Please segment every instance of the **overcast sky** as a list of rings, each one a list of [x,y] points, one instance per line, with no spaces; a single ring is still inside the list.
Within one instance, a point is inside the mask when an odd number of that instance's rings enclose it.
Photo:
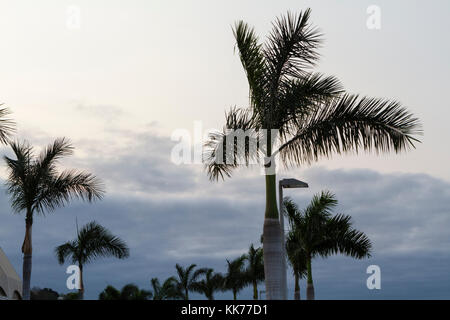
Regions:
[[[86,267],[86,297],[95,298],[108,283],[120,287],[131,281],[149,289],[150,277],[167,278],[175,273],[175,263],[214,267],[218,271],[225,271],[226,260],[245,252],[251,243],[258,244],[262,230],[264,206],[264,178],[255,170],[239,170],[230,181],[210,183],[199,165],[174,165],[169,158],[174,142],[169,139],[174,129],[187,129],[193,133],[194,121],[201,121],[204,130],[222,127],[224,110],[234,105],[245,107],[248,101],[248,85],[234,46],[231,28],[235,21],[243,19],[255,27],[262,40],[270,30],[273,19],[286,11],[296,12],[312,7],[311,21],[326,34],[317,70],[340,78],[348,92],[397,99],[421,119],[425,133],[416,149],[401,155],[381,155],[339,156],[305,167],[281,173],[280,177],[294,177],[307,181],[312,188],[287,192],[304,207],[315,193],[325,188],[335,192],[340,202],[339,211],[352,215],[356,227],[367,233],[374,243],[374,256],[368,260],[356,261],[341,256],[312,262],[318,299],[373,298],[449,298],[450,192],[449,103],[445,97],[448,87],[450,44],[446,32],[450,29],[448,1],[253,1],[71,1],[53,0],[29,1],[0,1],[0,102],[12,110],[20,138],[27,139],[39,148],[61,136],[70,137],[76,148],[75,155],[62,162],[64,166],[90,170],[106,183],[107,197],[93,206],[76,202],[43,218],[36,218],[33,233],[33,263],[32,286],[49,287],[65,293],[65,266],[59,266],[53,254],[53,248],[75,236],[75,216],[80,224],[96,220],[127,241],[131,249],[131,257],[123,261],[104,259]],[[24,233],[24,218],[11,213],[7,195],[0,189],[0,244],[20,275],[22,271],[20,248]],[[382,290],[371,291],[366,288],[366,267],[372,264],[380,265],[382,275]],[[368,5],[378,5],[381,10],[381,30],[369,30],[366,25]],[[80,28],[67,23],[73,8],[80,11]],[[251,298],[251,290],[245,290],[240,297]],[[2,154],[11,152],[3,146]],[[220,296],[231,298],[231,292]]]

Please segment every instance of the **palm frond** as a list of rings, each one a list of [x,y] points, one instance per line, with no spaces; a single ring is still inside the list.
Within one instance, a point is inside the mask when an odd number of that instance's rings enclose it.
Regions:
[[[329,157],[334,153],[338,154],[353,151],[357,153],[362,149],[366,151],[385,152],[393,151],[398,152],[414,147],[414,142],[419,142],[413,135],[421,133],[420,124],[418,120],[397,102],[384,99],[366,98],[360,98],[356,95],[345,95],[341,98],[335,99],[330,105],[324,106],[311,114],[305,122],[299,125],[297,132],[291,139],[283,144],[279,149],[282,159],[286,165],[296,165],[316,161],[321,157]]]
[[[37,165],[38,169],[42,171],[42,174],[48,174],[47,172],[52,170],[60,158],[67,156],[72,155],[74,147],[72,145],[69,140],[63,137],[64,138],[59,138],[55,140],[52,144],[48,145],[45,149],[41,151],[37,160]]]
[[[15,133],[16,129],[16,123],[11,119],[7,117],[7,116],[11,114],[10,110],[7,108],[3,107],[1,108],[0,109],[0,143],[7,144],[11,141],[10,140],[11,136]],[[1,104],[0,104],[0,108],[3,105]]]
[[[38,213],[42,213],[46,210],[52,210],[64,206],[73,199],[79,199],[91,202],[97,199],[101,199],[104,193],[103,186],[100,180],[90,173],[81,172],[74,170],[65,170],[56,177],[52,175],[43,178],[34,206],[34,208]]]
[[[365,258],[371,256],[372,244],[369,238],[362,232],[352,228],[351,217],[347,215],[339,214],[330,219],[327,224],[327,236],[332,242],[324,241],[324,245],[330,249],[321,255],[324,255],[340,253],[359,259]]]
[[[233,28],[233,32],[236,42],[236,46],[238,49],[241,62],[246,73],[250,91],[250,105],[256,109],[261,105],[265,92],[264,88],[265,84],[265,60],[257,37],[253,28],[249,27],[244,21],[238,21]]]
[[[270,88],[271,96],[275,97],[282,82],[292,77],[297,78],[303,76],[307,70],[314,66],[319,57],[317,50],[321,42],[321,33],[309,23],[309,19],[311,11],[309,9],[296,15],[289,12],[284,16],[278,18],[273,25],[273,29],[264,48],[264,54],[266,61],[266,67],[269,73],[268,78],[270,82]]]
[[[311,72],[302,77],[286,80],[280,89],[281,93],[280,101],[278,106],[279,114],[278,126],[280,129],[280,136],[285,140],[291,135],[296,133],[296,129],[301,125],[307,116],[323,105],[328,103],[344,92],[343,87],[339,80],[333,76],[325,76],[319,73],[315,73]]]
[[[208,139],[204,145],[204,149],[203,160],[207,174],[211,180],[225,179],[225,177],[230,177],[233,170],[239,167],[240,165],[247,166],[253,163],[257,163],[261,154],[260,136],[258,131],[258,125],[255,124],[252,111],[248,109],[242,109],[232,108],[226,114],[226,125],[222,132],[214,132],[210,133]]]
[[[62,265],[63,264],[64,264],[66,259],[71,256],[73,257],[72,262],[77,262],[77,247],[76,243],[72,241],[69,241],[55,248],[55,254],[58,260],[58,263]]]

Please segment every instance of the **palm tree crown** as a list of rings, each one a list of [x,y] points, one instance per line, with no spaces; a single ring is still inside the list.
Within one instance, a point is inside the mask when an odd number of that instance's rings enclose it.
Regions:
[[[195,282],[200,275],[205,272],[204,269],[195,270],[197,264],[192,264],[185,268],[178,264],[176,264],[176,267],[178,279],[176,279],[177,283],[178,290],[180,291],[180,295],[182,295],[184,300],[189,300],[189,291],[194,290],[195,286]]]
[[[322,42],[322,34],[309,23],[310,9],[297,15],[289,13],[285,16],[277,19],[265,44],[260,44],[255,31],[241,20],[234,27],[234,34],[241,61],[247,77],[250,93],[250,106],[246,108],[232,108],[226,115],[226,124],[222,133],[212,133],[207,143],[206,162],[207,173],[211,179],[223,178],[231,175],[232,170],[242,164],[246,164],[259,154],[252,154],[247,143],[243,151],[234,142],[227,146],[227,136],[233,137],[229,130],[276,129],[279,136],[268,138],[267,148],[263,151],[268,158],[280,154],[283,163],[287,166],[317,161],[321,157],[330,157],[333,153],[358,152],[362,150],[381,152],[406,150],[418,141],[413,135],[421,133],[419,122],[399,102],[347,94],[338,79],[333,76],[325,76],[312,70],[319,58],[318,49]],[[229,152],[240,158],[231,162],[221,155],[230,148]],[[272,145],[276,142],[280,143],[278,150],[272,150]]]
[[[83,200],[91,201],[102,198],[104,192],[103,187],[99,180],[93,175],[89,173],[80,172],[73,170],[66,170],[58,172],[57,167],[58,161],[63,157],[73,154],[73,147],[68,140],[64,138],[57,139],[46,148],[36,157],[33,148],[26,142],[21,143],[17,142],[12,142],[11,147],[16,157],[16,160],[6,156],[4,158],[6,162],[9,175],[6,183],[7,187],[7,191],[11,194],[12,204],[12,208],[17,212],[25,211],[31,215],[35,213],[41,214],[45,214],[45,211],[51,211],[57,208],[66,205],[72,198],[79,198]]]
[[[101,257],[115,257],[119,259],[123,259],[129,257],[129,248],[123,240],[116,236],[115,236],[108,230],[94,221],[92,221],[81,228],[77,233],[77,237],[75,240],[69,241],[55,248],[55,253],[60,264],[64,264],[68,258],[71,262],[78,265],[80,269],[80,295],[83,299],[84,290],[83,277],[83,267],[87,264]]]
[[[102,257],[115,257],[119,259],[123,259],[129,257],[129,249],[125,242],[118,237],[113,235],[110,231],[93,220],[80,229],[75,240],[69,241],[57,247],[55,250],[56,255],[60,264],[64,264],[69,257],[72,263],[84,265],[91,262],[96,259]]]
[[[288,236],[287,247],[288,256],[291,260],[291,264],[294,268],[294,275],[303,276],[305,265],[308,279],[307,295],[310,299],[314,299],[314,289],[312,279],[311,260],[317,256],[326,257],[333,254],[343,254],[358,259],[370,257],[372,248],[372,244],[369,238],[362,232],[352,228],[351,217],[343,214],[332,215],[332,209],[338,204],[334,194],[324,191],[319,194],[314,195],[312,201],[304,211],[300,210],[289,198],[284,198],[284,203],[291,228]]]
[[[176,277],[170,277],[164,281],[162,285],[160,283],[158,278],[152,278],[151,280],[151,284],[153,291],[153,300],[161,300],[174,299],[183,298],[182,294],[181,296],[178,289],[177,291],[177,282],[175,278]]]
[[[224,278],[222,274],[218,273],[214,273],[214,270],[210,268],[203,270],[201,274],[204,275],[204,278],[196,281],[193,286],[193,290],[200,293],[204,294],[208,300],[214,300],[214,293],[217,291],[224,291]]]

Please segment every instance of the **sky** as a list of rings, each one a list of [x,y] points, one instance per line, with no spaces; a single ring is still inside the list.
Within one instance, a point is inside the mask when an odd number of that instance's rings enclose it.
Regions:
[[[272,1],[79,1],[43,0],[38,2],[5,0],[0,2],[0,102],[9,108],[18,126],[17,139],[26,139],[39,149],[61,135],[70,138],[76,149],[74,155],[62,162],[63,167],[73,167],[93,172],[105,182],[107,194],[103,201],[90,205],[76,202],[44,217],[37,217],[34,224],[32,286],[48,287],[67,293],[65,266],[59,266],[53,253],[53,248],[75,236],[75,216],[80,224],[95,220],[123,238],[130,245],[131,255],[127,260],[104,259],[86,267],[86,297],[94,299],[106,285],[123,286],[130,281],[149,289],[151,277],[167,278],[175,273],[175,263],[213,267],[216,271],[225,272],[226,260],[244,253],[252,242],[258,246],[263,223],[264,199],[263,178],[258,171],[241,169],[229,181],[210,183],[200,165],[174,165],[169,155],[176,142],[170,140],[174,130],[184,129],[194,133],[194,123],[199,120],[204,130],[223,127],[225,110],[232,106],[246,107],[248,103],[248,85],[233,44],[232,25],[241,19],[254,26],[262,42],[270,31],[272,21],[281,14],[312,8],[311,22],[322,30],[325,39],[316,71],[339,77],[348,92],[399,100],[421,120],[424,132],[415,150],[397,155],[344,155],[280,173],[280,177],[293,177],[309,182],[310,188],[285,192],[304,207],[316,192],[325,189],[334,191],[340,203],[338,211],[352,215],[355,226],[366,233],[374,243],[374,257],[359,261],[344,257],[319,258],[312,263],[317,299],[387,299],[450,298],[449,254],[450,201],[449,132],[446,120],[450,115],[449,102],[444,98],[448,85],[450,42],[445,32],[450,29],[448,1]],[[20,249],[24,232],[23,216],[13,215],[2,180],[0,194],[0,244],[20,275],[22,270]],[[382,290],[368,290],[366,268],[371,264],[381,266]],[[366,24],[370,4],[380,7],[381,30],[369,30]],[[244,290],[239,297],[251,299],[251,290]],[[73,13],[79,11],[79,24],[73,24]],[[1,154],[11,154],[7,147],[1,147]],[[231,298],[230,292],[217,297]],[[2,167],[0,177],[6,178]],[[293,284],[290,278],[290,297]]]

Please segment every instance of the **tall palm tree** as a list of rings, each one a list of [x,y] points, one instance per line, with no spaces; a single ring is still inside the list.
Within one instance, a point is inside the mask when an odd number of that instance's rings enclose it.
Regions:
[[[204,270],[201,274],[204,275],[204,278],[196,281],[193,286],[193,291],[200,293],[205,295],[208,300],[214,300],[214,293],[217,291],[224,291],[224,277],[219,273],[214,273],[214,270],[210,268]]]
[[[331,211],[338,203],[334,194],[324,191],[319,194],[314,195],[313,199],[304,211],[298,210],[289,198],[284,200],[287,215],[289,219],[291,230],[289,234],[289,242],[294,236],[296,243],[289,243],[290,246],[296,245],[298,250],[300,250],[306,259],[307,281],[307,289],[306,294],[308,300],[314,300],[315,296],[312,275],[312,259],[318,256],[327,257],[330,255],[340,253],[357,259],[361,259],[370,257],[372,246],[370,239],[364,233],[353,228],[350,215],[338,214],[333,216]]]
[[[204,269],[195,270],[197,264],[192,264],[185,268],[176,263],[176,267],[178,279],[176,279],[177,283],[177,287],[181,296],[185,300],[189,300],[189,291],[193,291],[197,279],[203,272],[204,274]]]
[[[126,284],[120,291],[113,286],[109,285],[99,294],[99,300],[147,300],[152,297],[152,293],[149,291],[141,289],[134,284]]]
[[[233,299],[237,301],[237,296],[238,292],[244,288],[247,284],[247,280],[244,268],[245,264],[246,256],[245,254],[231,261],[227,260],[227,272],[225,275],[224,288],[228,290],[232,290],[233,294]]]
[[[236,45],[249,85],[250,107],[242,109],[233,108],[226,113],[226,122],[223,132],[211,133],[205,145],[205,165],[209,179],[214,180],[231,176],[233,170],[241,165],[249,165],[264,155],[266,202],[263,239],[266,290],[268,299],[280,299],[284,297],[282,290],[282,243],[276,198],[276,155],[286,167],[308,164],[323,157],[327,158],[334,154],[365,151],[387,152],[392,151],[399,152],[413,147],[418,140],[412,136],[420,132],[418,120],[397,102],[346,94],[337,78],[316,73],[311,70],[319,59],[318,49],[322,41],[322,34],[309,23],[310,9],[296,15],[289,13],[274,22],[272,31],[265,44],[261,44],[254,30],[242,21],[235,24],[234,31]],[[244,141],[236,138],[237,129],[249,134]],[[262,147],[255,151],[253,145]]]
[[[34,215],[43,215],[67,204],[75,197],[90,202],[103,196],[103,189],[98,179],[93,174],[71,170],[66,170],[59,172],[57,168],[58,163],[61,158],[72,154],[73,148],[68,140],[62,138],[56,140],[36,156],[32,147],[26,142],[14,142],[10,144],[16,159],[4,156],[9,174],[6,183],[8,192],[11,196],[12,208],[16,213],[25,212],[26,218],[25,238],[22,246],[23,260],[23,299],[30,300],[30,286],[32,263],[32,227]]]
[[[153,289],[153,300],[160,300],[175,299],[182,298],[183,296],[179,294],[178,290],[177,289],[177,282],[175,278],[176,277],[170,277],[164,281],[162,285],[160,283],[158,278],[152,278],[151,281],[151,285]]]
[[[108,285],[99,295],[99,300],[120,300],[121,298],[121,291],[117,289],[113,286],[112,285]]]
[[[245,272],[248,283],[252,284],[253,288],[253,299],[256,300],[258,299],[258,283],[264,281],[264,269],[263,256],[263,252],[262,248],[255,249],[252,243],[249,249],[248,253],[246,254],[247,266]]]
[[[92,221],[81,228],[81,230],[77,231],[77,237],[75,240],[69,241],[55,248],[55,253],[60,264],[64,264],[67,259],[70,259],[73,264],[77,264],[80,270],[80,286],[79,293],[80,299],[84,299],[83,267],[96,259],[102,257],[115,257],[119,259],[123,259],[129,257],[129,249],[125,242],[118,237],[113,235],[110,231],[96,222]]]

